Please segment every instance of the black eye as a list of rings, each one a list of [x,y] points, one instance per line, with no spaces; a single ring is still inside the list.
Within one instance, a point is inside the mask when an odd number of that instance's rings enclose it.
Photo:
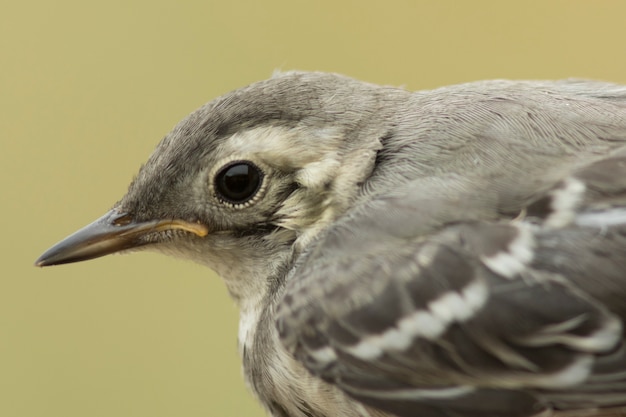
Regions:
[[[215,188],[220,197],[226,201],[231,203],[238,204],[244,203],[252,199],[259,189],[263,178],[263,172],[255,165],[248,161],[235,161],[223,167],[217,174],[215,178]]]

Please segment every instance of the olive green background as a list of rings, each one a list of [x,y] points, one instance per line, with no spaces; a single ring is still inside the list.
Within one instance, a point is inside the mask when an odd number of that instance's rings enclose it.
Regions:
[[[126,186],[162,136],[187,113],[217,95],[271,75],[275,69],[302,69],[340,72],[372,82],[422,89],[485,78],[547,78],[586,77],[626,83],[626,2],[565,1],[485,2],[439,1],[251,1],[247,2],[79,1],[4,1],[0,6],[0,217],[0,416],[152,416],[263,416],[243,384],[236,348],[237,313],[220,280],[205,268],[149,253],[103,258],[86,263],[41,269],[31,266],[38,255],[53,243],[104,213],[125,192]]]

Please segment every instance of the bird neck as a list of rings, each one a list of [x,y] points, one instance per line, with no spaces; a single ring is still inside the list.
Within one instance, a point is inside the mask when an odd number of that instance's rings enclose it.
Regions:
[[[254,269],[244,273],[237,278],[229,275],[223,277],[231,296],[236,302],[240,311],[240,316],[238,338],[239,349],[242,354],[246,347],[250,347],[254,342],[258,328],[258,324],[261,318],[273,304],[275,299],[281,295],[287,273],[293,264],[294,253],[291,248],[266,258],[272,260],[271,264],[266,262],[261,265],[255,265]],[[245,276],[247,281],[246,285],[241,285],[241,276]]]

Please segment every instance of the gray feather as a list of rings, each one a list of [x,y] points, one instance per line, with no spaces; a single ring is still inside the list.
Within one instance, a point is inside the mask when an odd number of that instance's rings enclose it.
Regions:
[[[594,81],[486,81],[416,92],[364,83],[334,74],[293,72],[278,75],[227,94],[201,107],[177,125],[162,141],[112,212],[97,222],[95,240],[85,229],[41,258],[39,266],[85,259],[124,249],[151,248],[200,262],[219,272],[241,311],[239,345],[248,384],[269,412],[275,417],[378,417],[423,415],[447,417],[564,416],[623,415],[626,407],[626,355],[624,329],[626,314],[626,87]],[[235,163],[255,173],[250,193],[239,199],[225,196],[221,176]]]

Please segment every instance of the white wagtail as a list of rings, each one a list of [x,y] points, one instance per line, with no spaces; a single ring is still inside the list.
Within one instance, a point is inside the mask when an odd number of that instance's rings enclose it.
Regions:
[[[203,263],[220,274],[241,311],[239,346],[248,385],[273,417],[396,416],[446,417],[607,416],[626,416],[626,356],[624,325],[626,318],[626,86],[577,80],[551,82],[485,81],[417,92],[368,84],[334,74],[287,72],[224,95],[193,112],[163,139],[120,201],[107,214],[49,249],[36,263],[41,266],[86,260],[124,250],[153,249]]]

